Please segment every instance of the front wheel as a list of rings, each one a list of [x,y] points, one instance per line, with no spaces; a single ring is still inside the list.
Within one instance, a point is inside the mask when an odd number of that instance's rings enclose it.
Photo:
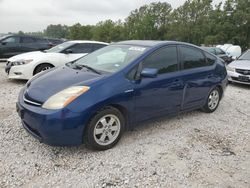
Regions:
[[[115,108],[111,107],[107,107],[97,113],[92,119],[86,128],[84,136],[84,141],[87,147],[92,148],[98,150],[104,150],[112,148],[119,140],[124,130],[125,121],[123,116],[121,112]]]
[[[221,97],[221,95],[220,91],[218,87],[217,87],[213,89],[210,93],[207,99],[206,103],[202,109],[205,112],[210,113],[215,111],[219,105]]]
[[[34,73],[34,75],[40,72],[45,71],[54,67],[53,65],[46,63],[44,63],[39,65],[35,68]]]

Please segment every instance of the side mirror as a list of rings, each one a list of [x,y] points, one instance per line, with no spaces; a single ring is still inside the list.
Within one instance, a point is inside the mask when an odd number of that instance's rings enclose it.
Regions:
[[[150,78],[156,78],[158,73],[158,69],[152,68],[144,68],[141,73],[141,75],[140,73],[141,77]]]
[[[70,49],[66,49],[65,52],[65,54],[70,54],[74,52]]]

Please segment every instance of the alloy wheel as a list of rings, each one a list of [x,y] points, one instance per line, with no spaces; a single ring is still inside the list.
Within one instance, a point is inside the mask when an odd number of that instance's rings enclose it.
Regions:
[[[104,146],[108,145],[112,143],[116,140],[119,135],[121,129],[121,125],[120,121],[118,117],[112,114],[108,114],[110,115],[106,115],[99,119],[96,124],[94,130],[94,135],[93,135],[96,142],[100,145]]]

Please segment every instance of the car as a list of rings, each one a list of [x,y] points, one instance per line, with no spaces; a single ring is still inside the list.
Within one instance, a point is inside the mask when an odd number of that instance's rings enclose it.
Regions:
[[[215,111],[219,104],[227,85],[227,74],[225,66],[221,59],[193,45],[187,43],[168,41],[124,41],[109,45],[94,52],[74,62],[61,67],[43,72],[32,78],[20,92],[17,104],[17,110],[24,128],[41,142],[56,146],[70,146],[84,143],[88,147],[98,150],[105,150],[113,147],[119,140],[125,130],[129,130],[141,122],[154,119],[158,117],[198,109],[202,109],[206,112],[210,113]]]
[[[0,59],[5,59],[22,53],[40,50],[45,50],[51,48],[52,43],[45,38],[33,36],[25,35],[17,35],[11,34],[13,35],[8,35],[1,38],[0,41]]]
[[[47,39],[49,42],[51,47],[57,46],[58,45],[64,42],[66,42],[66,40],[60,39],[47,38]]]
[[[202,47],[202,49],[209,51],[211,53],[212,53],[217,56],[224,60],[228,65],[231,61],[232,63],[233,58],[232,60],[232,56],[231,56],[221,49],[216,47]]]
[[[38,73],[45,70],[55,67],[64,65],[69,62],[80,58],[98,49],[108,45],[109,44],[101,42],[93,41],[83,41],[77,40],[79,41],[70,41],[63,43],[48,50],[44,51],[38,51],[21,54],[8,59],[5,69],[9,79],[20,79],[27,80]]]
[[[233,82],[238,83],[250,85],[250,49],[249,49],[239,57],[239,58],[228,65],[227,66],[228,78],[229,82]]]

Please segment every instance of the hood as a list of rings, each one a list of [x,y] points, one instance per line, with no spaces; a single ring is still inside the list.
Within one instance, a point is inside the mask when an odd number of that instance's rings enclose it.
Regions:
[[[14,56],[8,59],[8,61],[12,61],[11,62],[24,59],[32,59],[36,57],[42,55],[40,54],[44,54],[44,52],[38,51],[35,51],[31,52],[25,53],[18,55]]]
[[[30,100],[35,101],[33,102],[43,103],[51,96],[71,86],[78,85],[82,86],[84,85],[88,86],[92,83],[98,80],[103,77],[105,77],[103,75],[99,75],[88,71],[86,69],[78,70],[73,69],[66,66],[62,66],[64,67],[60,67],[53,69],[52,69],[45,73],[44,72],[32,79],[27,83],[27,88],[25,92],[25,97]]]
[[[228,65],[230,67],[237,69],[245,69],[250,70],[250,60],[237,60],[233,62]]]

